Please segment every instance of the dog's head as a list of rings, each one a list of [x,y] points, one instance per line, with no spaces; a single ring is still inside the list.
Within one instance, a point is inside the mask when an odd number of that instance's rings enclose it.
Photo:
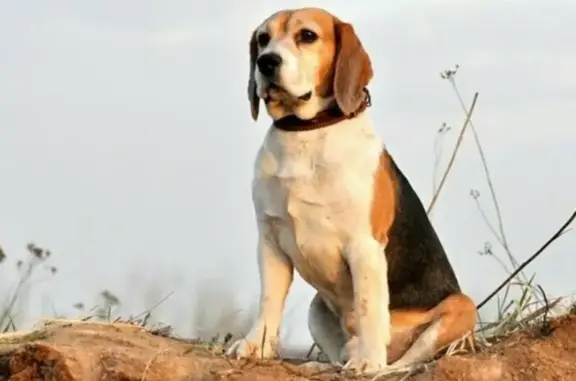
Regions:
[[[250,71],[248,89],[248,95],[251,105],[252,117],[256,120],[259,113],[260,100],[264,100],[269,114],[275,120],[287,115],[293,114],[302,119],[312,119],[319,112],[329,107],[335,102],[346,116],[356,110],[364,99],[363,87],[367,86],[373,75],[370,59],[358,38],[351,24],[345,23],[324,10],[316,8],[303,8],[301,9],[280,11],[272,15],[256,28],[252,35],[250,43]]]

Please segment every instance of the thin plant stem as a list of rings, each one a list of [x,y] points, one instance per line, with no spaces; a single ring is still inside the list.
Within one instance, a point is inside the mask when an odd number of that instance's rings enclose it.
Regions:
[[[471,128],[478,151],[480,156],[486,179],[494,206],[496,212],[502,245],[504,248],[510,261],[516,269],[518,266],[518,262],[512,254],[508,243],[504,228],[503,218],[498,200],[492,180],[483,148],[477,131],[472,120],[470,122]],[[466,107],[461,94],[456,83],[454,75],[452,75],[446,78],[451,84],[461,106],[465,113],[466,111]],[[526,281],[526,276],[523,272],[518,275],[524,278],[523,280]]]
[[[28,263],[25,271],[20,277],[15,289],[12,294],[9,298],[8,302],[4,305],[2,313],[0,316],[0,327],[4,326],[7,319],[11,319],[10,314],[14,307],[22,289],[26,283],[30,279],[33,270],[36,264],[35,261],[36,260],[33,256]]]
[[[459,135],[450,159],[446,169],[442,177],[437,189],[432,198],[427,210],[427,214],[430,214],[433,208],[434,207],[447,178],[453,166],[457,154],[467,127],[471,120],[471,117],[475,107],[478,96],[478,92],[476,92],[473,99],[472,103],[470,107],[466,113],[466,118],[463,125]]]

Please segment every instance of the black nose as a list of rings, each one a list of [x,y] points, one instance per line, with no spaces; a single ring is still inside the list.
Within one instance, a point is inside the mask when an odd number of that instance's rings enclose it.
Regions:
[[[264,76],[269,77],[274,75],[278,66],[282,63],[282,58],[278,54],[274,53],[268,53],[263,55],[258,58],[257,63],[259,70]]]

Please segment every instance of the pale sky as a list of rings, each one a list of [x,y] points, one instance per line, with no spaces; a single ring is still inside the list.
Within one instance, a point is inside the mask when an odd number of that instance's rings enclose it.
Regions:
[[[520,262],[535,251],[564,221],[576,206],[575,144],[576,140],[576,3],[571,1],[421,0],[380,2],[370,0],[280,1],[247,1],[217,0],[200,2],[135,0],[86,2],[56,0],[2,2],[0,15],[0,244],[11,258],[24,255],[27,241],[51,248],[58,275],[40,280],[30,296],[29,322],[43,315],[76,313],[72,305],[80,300],[90,306],[101,289],[110,289],[124,302],[122,313],[138,313],[171,291],[173,295],[157,309],[159,319],[174,325],[183,336],[198,333],[192,314],[199,296],[209,300],[202,311],[213,317],[230,305],[213,300],[222,293],[240,301],[238,307],[248,309],[259,293],[255,252],[256,236],[250,193],[253,160],[270,120],[265,113],[256,124],[251,120],[246,92],[248,68],[248,43],[251,32],[269,14],[283,7],[323,6],[354,26],[372,59],[375,75],[370,87],[373,103],[370,111],[378,132],[426,205],[431,199],[435,132],[445,122],[453,127],[446,141],[442,169],[465,116],[449,83],[440,78],[439,72],[460,65],[457,81],[467,104],[476,90],[480,93],[473,120],[482,141],[498,195],[511,248]],[[492,219],[493,210],[472,135],[468,134],[432,219],[463,287],[478,303],[506,276],[495,260],[477,255],[489,239],[498,255],[504,255],[483,222],[469,191],[479,189],[482,202]],[[576,233],[568,233],[527,269],[550,295],[575,293]],[[307,343],[306,311],[313,290],[297,279],[288,300],[286,323],[293,327],[292,342]],[[6,267],[0,273],[0,293],[14,277]]]

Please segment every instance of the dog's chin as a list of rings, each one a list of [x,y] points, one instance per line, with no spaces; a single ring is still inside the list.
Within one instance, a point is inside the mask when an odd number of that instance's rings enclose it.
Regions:
[[[313,93],[311,90],[300,94],[294,94],[290,92],[284,88],[276,84],[271,83],[264,89],[263,94],[263,100],[267,103],[271,101],[279,102],[284,103],[288,105],[294,105],[301,104],[308,101],[312,98]]]
[[[276,84],[269,84],[259,92],[260,97],[266,105],[269,115],[275,120],[288,115],[294,115],[299,118],[305,120],[314,118],[319,111],[325,108],[324,99],[320,98],[311,90],[295,94]]]

